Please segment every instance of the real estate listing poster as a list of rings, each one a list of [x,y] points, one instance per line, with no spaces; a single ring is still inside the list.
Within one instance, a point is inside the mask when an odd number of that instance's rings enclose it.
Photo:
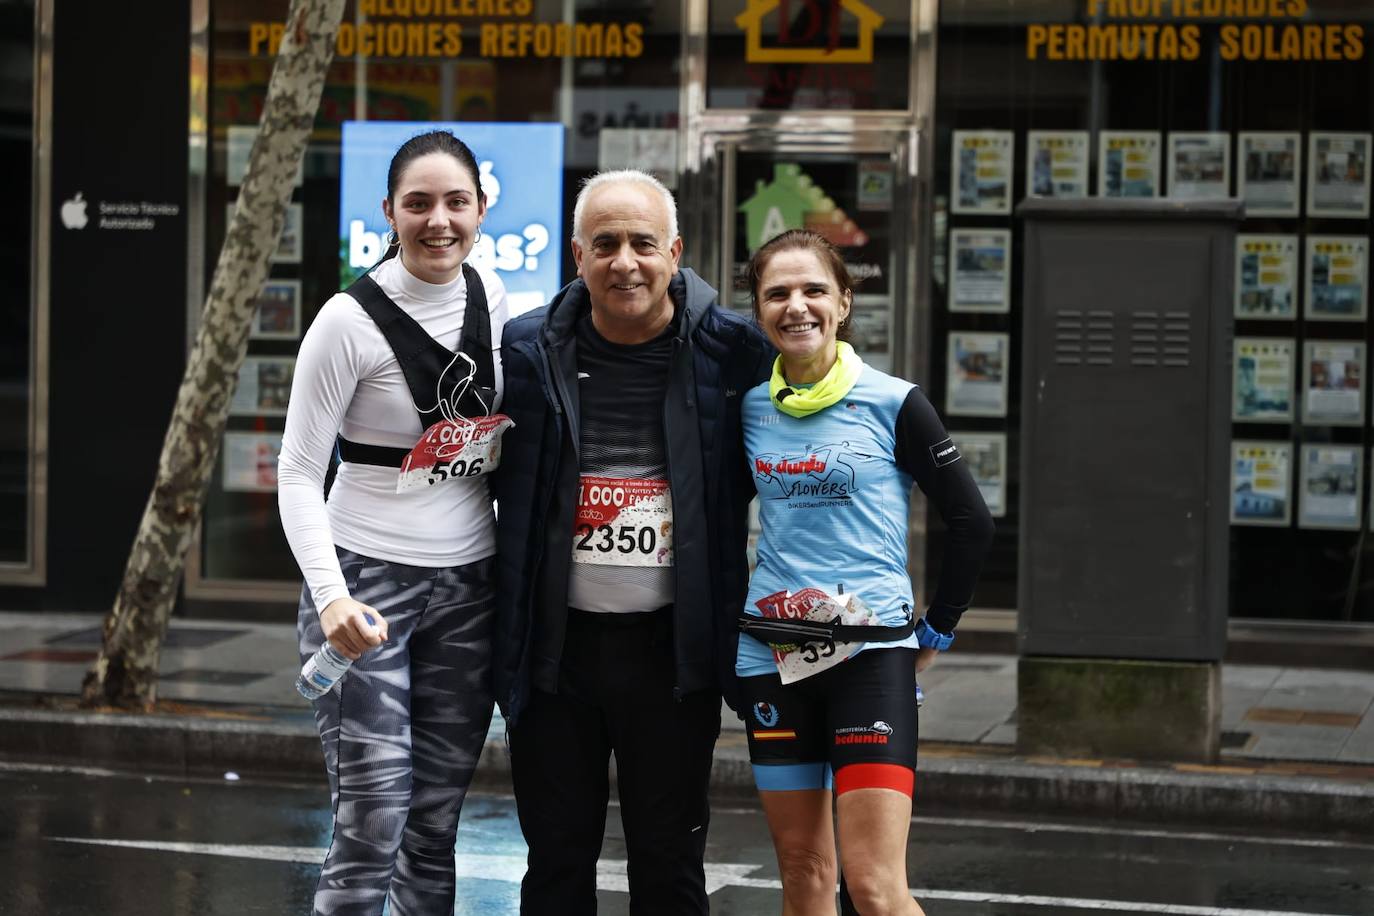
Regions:
[[[1309,134],[1308,198],[1308,216],[1363,218],[1370,216],[1370,191],[1369,158],[1371,143],[1371,133],[1317,133]]]
[[[277,490],[277,465],[282,442],[282,433],[235,432],[225,432],[223,440],[222,460],[223,464],[222,489],[229,492],[250,492],[273,493]]]
[[[1292,319],[1295,315],[1296,293],[1298,269],[1298,237],[1294,235],[1238,235],[1236,239],[1236,262],[1234,314],[1236,318],[1274,320]]]
[[[1230,135],[1222,132],[1175,132],[1168,136],[1168,197],[1176,199],[1225,198],[1230,196]]]
[[[1302,154],[1301,135],[1296,132],[1246,132],[1239,135],[1237,175],[1237,194],[1244,202],[1246,216],[1298,216],[1300,212],[1300,183]]]
[[[1027,135],[1027,154],[1026,159],[1027,193],[1031,196],[1063,198],[1082,198],[1088,196],[1088,187],[1090,136],[1087,131],[1044,131],[1030,130]]]
[[[301,283],[296,280],[269,279],[264,284],[257,300],[253,322],[250,328],[250,339],[271,339],[294,340],[301,335]]]
[[[1001,433],[953,432],[952,436],[990,512],[993,517],[1005,517],[1007,509],[1007,476],[1006,435]]]
[[[948,309],[952,312],[974,312],[1007,313],[1010,306],[1011,247],[1012,235],[1009,229],[953,229],[950,236],[951,260],[953,271]]]
[[[1308,236],[1307,241],[1307,277],[1304,314],[1307,319],[1352,321],[1364,321],[1367,309],[1368,236]]]
[[[1298,526],[1304,528],[1328,528],[1358,530],[1361,522],[1360,515],[1362,500],[1362,446],[1323,444],[1303,444],[1301,448]]]
[[[1287,442],[1238,440],[1232,442],[1231,502],[1230,521],[1235,525],[1287,526],[1291,519],[1291,444]]]
[[[1101,131],[1098,136],[1098,197],[1143,198],[1159,197],[1160,193],[1160,132]]]
[[[1315,425],[1361,425],[1363,421],[1363,379],[1365,375],[1365,346],[1363,342],[1342,340],[1310,340],[1305,343],[1304,360],[1304,380],[1303,423]]]
[[[1240,422],[1287,423],[1293,420],[1293,406],[1295,342],[1291,339],[1238,337],[1235,341],[1232,420]]]
[[[291,357],[274,357],[248,356],[239,369],[237,385],[229,409],[230,416],[285,416],[295,367],[295,359]]]
[[[1011,131],[965,131],[955,130],[953,134],[951,173],[951,212],[955,214],[972,214],[976,213],[1007,214],[1011,212],[1014,136]]]
[[[1007,412],[1009,363],[1009,336],[1005,333],[983,333],[951,331],[948,336],[948,358],[946,376],[946,413],[950,415],[973,416],[1005,416]]]

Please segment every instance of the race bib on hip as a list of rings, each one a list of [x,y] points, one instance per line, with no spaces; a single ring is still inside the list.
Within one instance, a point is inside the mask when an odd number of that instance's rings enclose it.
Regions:
[[[878,616],[852,592],[835,598],[820,588],[807,587],[794,594],[786,590],[768,595],[754,602],[765,618],[798,619],[821,622],[833,622],[838,616],[841,625],[878,626],[882,624]],[[783,684],[792,683],[833,667],[854,654],[863,643],[829,640],[788,647],[773,648],[773,655]]]
[[[499,467],[502,435],[506,429],[514,425],[512,420],[503,413],[471,419],[443,420],[430,426],[403,461],[399,472],[396,492],[427,488],[449,481],[476,478]]]
[[[658,567],[673,565],[673,523],[671,494],[667,480],[604,477],[583,475],[580,482],[573,543],[573,560],[577,563],[600,565]]]

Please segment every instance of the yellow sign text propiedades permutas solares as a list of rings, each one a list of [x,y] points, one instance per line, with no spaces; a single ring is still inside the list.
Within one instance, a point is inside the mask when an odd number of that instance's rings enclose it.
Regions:
[[[1092,24],[1064,23],[1031,24],[1026,29],[1026,57],[1031,60],[1067,61],[1120,60],[1128,61],[1197,60],[1205,45],[1203,29],[1215,29],[1217,52],[1223,61],[1352,61],[1364,58],[1364,27],[1357,23],[1294,22],[1308,15],[1308,0],[1084,0],[1085,17]]]
[[[644,26],[638,22],[599,22],[473,21],[487,19],[527,19],[533,14],[533,0],[358,0],[358,20],[341,23],[336,41],[336,53],[341,57],[386,58],[451,58],[455,57],[518,58],[530,57],[639,58],[644,51]],[[285,31],[284,22],[250,22],[249,27],[249,55],[254,56],[276,56]]]
[[[873,36],[885,18],[860,0],[749,0],[747,9],[735,18],[736,25],[747,34],[746,63],[793,63],[858,64],[873,62]],[[845,18],[854,18],[858,31],[857,45],[840,46],[841,31]],[[770,39],[765,47],[765,31]]]

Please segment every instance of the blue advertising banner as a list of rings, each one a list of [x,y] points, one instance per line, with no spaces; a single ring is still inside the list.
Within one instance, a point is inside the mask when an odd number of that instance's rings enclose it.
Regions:
[[[433,129],[449,129],[472,149],[478,162],[488,210],[480,237],[468,258],[469,263],[498,272],[508,291],[512,316],[547,303],[560,287],[561,257],[565,243],[561,223],[564,129],[561,123],[387,122],[344,122],[342,140],[340,231],[341,282],[345,287],[380,259],[387,226],[382,210],[388,166],[398,146],[417,134]]]

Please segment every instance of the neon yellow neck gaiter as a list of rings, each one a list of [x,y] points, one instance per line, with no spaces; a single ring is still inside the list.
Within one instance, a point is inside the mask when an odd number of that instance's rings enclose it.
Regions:
[[[783,375],[782,356],[776,357],[769,385],[770,400],[777,409],[793,417],[802,418],[830,406],[846,396],[856,383],[864,367],[863,362],[850,345],[843,341],[837,341],[836,360],[825,376],[819,381],[807,388],[789,386]]]

